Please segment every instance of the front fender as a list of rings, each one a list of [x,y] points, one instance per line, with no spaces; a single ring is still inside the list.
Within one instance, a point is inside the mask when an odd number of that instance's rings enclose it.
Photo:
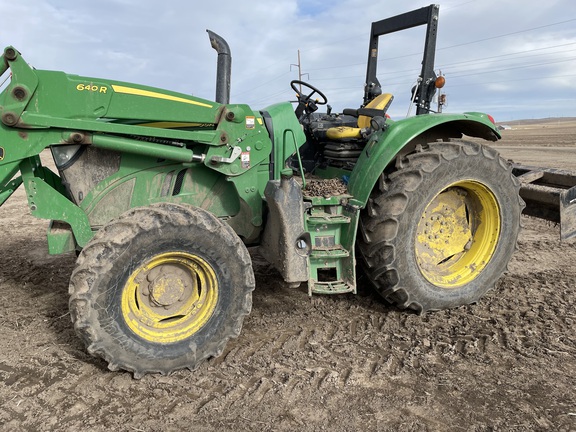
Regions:
[[[385,131],[374,133],[361,154],[350,176],[348,187],[349,192],[354,196],[354,204],[359,206],[364,207],[376,182],[384,170],[395,158],[400,151],[405,148],[412,148],[419,143],[433,142],[438,139],[460,138],[464,135],[481,138],[491,141],[497,141],[501,136],[487,114],[481,113],[469,112],[462,114],[434,114],[417,116],[393,122],[389,120],[389,126]]]

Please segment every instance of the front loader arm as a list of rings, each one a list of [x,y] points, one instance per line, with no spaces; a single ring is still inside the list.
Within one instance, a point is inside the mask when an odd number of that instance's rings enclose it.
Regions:
[[[170,128],[170,124],[158,125],[159,119],[171,123],[174,128],[182,128],[207,130],[214,129],[222,113],[222,104],[170,91],[124,82],[79,76],[56,71],[35,70],[27,64],[16,49],[9,47],[4,50],[1,64],[3,73],[10,69],[12,77],[7,89],[2,93],[0,117],[3,124],[11,127],[32,128],[56,127],[97,131],[106,129],[103,123],[109,123],[108,131],[123,124],[127,126],[146,125],[154,130],[140,130],[139,135],[158,136],[158,128]],[[165,136],[173,139],[177,136]],[[116,129],[122,134],[121,128]]]
[[[37,217],[67,222],[72,228],[76,244],[82,247],[94,235],[92,231],[120,213],[122,207],[105,205],[112,199],[107,196],[118,191],[115,185],[135,183],[134,192],[124,197],[125,207],[148,205],[152,202],[173,200],[205,208],[224,218],[243,238],[256,238],[261,222],[263,188],[259,184],[267,174],[272,145],[261,115],[245,105],[223,104],[171,91],[124,82],[71,75],[56,71],[36,70],[29,66],[14,48],[8,46],[0,60],[0,66],[5,75],[10,69],[12,80],[0,95],[0,204],[6,200],[21,183],[25,185],[31,213]],[[104,155],[114,153],[122,160],[115,172],[106,171],[106,178],[101,178],[96,165],[88,165],[71,173],[67,161],[75,161],[87,148]],[[178,174],[196,179],[190,184],[183,182],[190,190],[181,191],[179,185],[170,196],[151,193],[160,176],[156,175],[176,163]],[[52,151],[60,177],[40,164],[39,154],[49,147]],[[216,197],[208,199],[212,185],[223,190],[236,189],[236,194],[229,193],[226,204]],[[229,187],[220,182],[205,183],[201,181],[214,176],[223,180]],[[13,178],[20,170],[22,179]]]
[[[14,126],[18,124],[20,117],[26,108],[38,86],[38,78],[35,72],[23,59],[18,51],[12,47],[7,47],[4,51],[2,58],[2,75],[10,68],[12,79],[6,90],[2,94],[0,101],[0,119],[3,124],[7,126]]]
[[[5,180],[0,188],[0,206],[11,196],[22,183],[22,177],[20,176],[14,178],[14,175],[18,172],[19,168],[17,163],[11,164],[0,167],[0,175]]]

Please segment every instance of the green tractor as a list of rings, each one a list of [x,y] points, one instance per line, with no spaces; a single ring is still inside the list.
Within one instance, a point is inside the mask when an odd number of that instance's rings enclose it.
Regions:
[[[306,283],[309,295],[356,293],[357,271],[361,271],[387,301],[418,311],[439,310],[475,302],[498,281],[515,249],[523,205],[513,167],[489,147],[460,139],[465,135],[496,142],[500,136],[491,117],[483,113],[433,114],[429,103],[441,81],[433,69],[439,6],[434,5],[372,23],[364,99],[361,107],[340,113],[318,112],[318,105],[327,104],[327,96],[306,82],[291,81],[298,98],[296,107],[285,101],[257,111],[244,104],[229,104],[230,52],[226,41],[209,31],[210,41],[218,53],[216,101],[140,85],[31,68],[16,49],[7,47],[0,59],[0,74],[11,73],[10,81],[0,96],[0,205],[23,183],[32,215],[50,220],[47,236],[51,255],[76,251],[78,259],[70,281],[70,309],[73,326],[91,354],[103,358],[111,370],[125,369],[139,377],[147,373],[167,374],[182,368],[194,369],[206,358],[220,355],[229,339],[239,335],[244,317],[250,313],[255,280],[247,247],[256,245],[291,287]],[[427,29],[422,72],[412,93],[417,115],[395,122],[385,115],[393,97],[383,92],[376,76],[379,36],[423,24]],[[41,164],[40,152],[50,148],[57,174]]]

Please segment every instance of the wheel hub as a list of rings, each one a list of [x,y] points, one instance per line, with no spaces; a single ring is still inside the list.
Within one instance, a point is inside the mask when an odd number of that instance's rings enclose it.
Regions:
[[[136,269],[127,282],[124,292],[122,303],[124,319],[133,332],[150,341],[164,343],[177,342],[188,337],[204,325],[213,313],[218,297],[218,283],[213,269],[208,263],[198,256],[181,252],[158,255],[142,266]]]
[[[422,265],[428,268],[432,268],[451,259],[455,259],[460,253],[464,252],[472,237],[470,222],[468,218],[465,200],[466,192],[458,189],[453,189],[444,192],[436,197],[426,209],[422,216],[417,235],[418,239],[417,246]]]
[[[181,279],[175,278],[171,275],[158,277],[151,283],[150,290],[150,299],[159,306],[169,306],[180,300],[185,290],[185,284]]]
[[[161,265],[150,270],[141,284],[142,295],[149,297],[150,305],[167,308],[183,300],[187,293],[190,293],[193,285],[191,276],[179,268],[169,265]]]
[[[469,179],[450,185],[434,197],[426,207],[417,226],[415,245],[415,254],[420,271],[429,282],[439,287],[451,289],[460,287],[475,279],[493,256],[499,238],[501,220],[499,206],[493,193],[484,185]]]

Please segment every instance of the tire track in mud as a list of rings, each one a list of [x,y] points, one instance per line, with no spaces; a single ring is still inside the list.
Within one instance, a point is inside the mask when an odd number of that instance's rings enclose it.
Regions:
[[[557,284],[569,289],[565,274],[549,271],[532,273],[527,276],[509,275],[504,277],[496,290],[489,294],[480,304],[420,316],[394,310],[373,297],[340,299],[324,298],[311,304],[301,292],[276,288],[274,295],[282,297],[283,303],[295,308],[287,318],[292,322],[297,322],[297,329],[286,330],[286,320],[276,324],[263,307],[264,315],[257,318],[258,324],[264,326],[265,332],[260,331],[256,323],[247,325],[240,342],[244,346],[230,348],[223,359],[214,359],[214,365],[252,371],[252,377],[240,392],[230,391],[226,394],[232,405],[243,399],[257,407],[270,392],[277,397],[288,397],[307,388],[314,392],[323,391],[333,392],[344,387],[375,388],[391,378],[417,371],[433,375],[437,369],[464,361],[496,363],[503,354],[528,358],[535,358],[543,353],[561,355],[574,354],[574,342],[570,337],[547,342],[558,348],[555,353],[548,348],[539,349],[534,341],[546,339],[546,333],[556,328],[558,332],[570,322],[570,314],[564,318],[558,316],[573,310],[574,302],[568,299],[570,292],[559,295],[555,302],[559,306],[543,306],[534,303],[532,292],[545,281],[550,285]],[[531,329],[530,322],[538,323],[545,322],[547,326]],[[255,303],[258,311],[258,298]]]
[[[528,270],[520,259],[512,263],[511,272],[477,305],[422,315],[397,310],[360,287],[361,295],[309,299],[304,289],[289,289],[261,258],[254,257],[257,279],[252,315],[248,316],[239,339],[231,340],[221,357],[205,362],[195,372],[181,371],[169,377],[149,376],[135,382],[128,373],[109,373],[103,364],[86,354],[67,317],[67,285],[74,257],[39,257],[12,241],[8,247],[15,251],[8,266],[0,271],[7,294],[1,300],[0,327],[4,333],[0,366],[0,422],[20,430],[87,429],[99,430],[136,429],[151,431],[197,426],[197,430],[267,428],[282,430],[298,430],[338,418],[344,406],[353,420],[339,420],[352,431],[355,424],[377,425],[367,420],[380,418],[389,430],[399,429],[410,418],[416,431],[441,420],[436,409],[456,422],[457,416],[435,396],[440,388],[454,404],[476,408],[472,416],[490,418],[501,399],[511,406],[501,417],[529,427],[534,412],[541,413],[549,397],[563,397],[566,409],[549,408],[558,417],[546,420],[546,414],[538,414],[540,424],[561,425],[575,398],[562,391],[562,382],[548,380],[548,365],[564,372],[568,387],[576,349],[574,337],[576,269],[533,262]],[[528,241],[530,254],[538,254],[538,235],[547,236],[547,227],[533,223]],[[574,248],[559,246],[564,263],[576,260]],[[473,391],[491,392],[488,403]],[[502,387],[524,401],[521,408]],[[517,258],[527,259],[520,250]],[[520,418],[515,410],[528,417]]]
[[[292,330],[285,330],[285,322],[271,326],[269,322],[264,333],[251,326],[249,318],[240,340],[229,347],[221,358],[213,360],[210,364],[227,375],[235,375],[233,371],[243,371],[245,382],[235,389],[231,386],[221,390],[224,401],[212,398],[200,407],[205,409],[208,403],[219,405],[225,403],[228,410],[242,400],[242,406],[257,406],[262,403],[269,392],[276,397],[287,398],[306,389],[312,392],[324,391],[333,392],[345,387],[376,388],[391,376],[402,374],[407,370],[421,367],[417,356],[433,353],[438,345],[427,342],[420,344],[408,343],[408,336],[401,334],[420,317],[406,318],[404,312],[388,311],[394,318],[389,320],[383,315],[363,310],[360,306],[340,301],[327,300],[314,310],[300,293],[287,293],[288,297],[297,296],[303,299],[302,308],[308,319]],[[369,305],[375,306],[383,312],[387,306],[370,300]],[[297,321],[300,314],[298,310],[293,312]]]

